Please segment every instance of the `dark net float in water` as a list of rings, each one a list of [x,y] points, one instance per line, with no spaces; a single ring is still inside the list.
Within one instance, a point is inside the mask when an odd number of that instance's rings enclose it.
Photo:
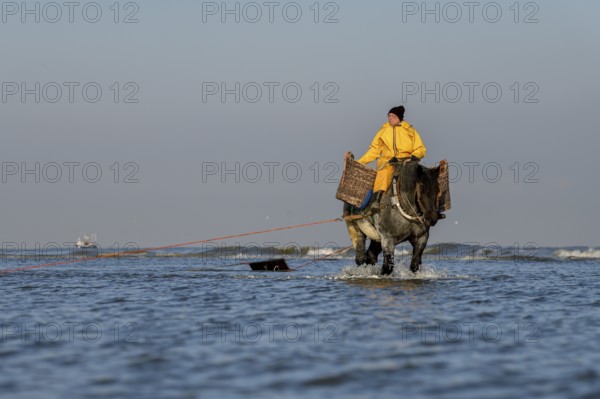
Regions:
[[[262,261],[248,263],[253,271],[270,271],[274,272],[285,271],[291,271],[284,259],[276,259],[272,260]]]

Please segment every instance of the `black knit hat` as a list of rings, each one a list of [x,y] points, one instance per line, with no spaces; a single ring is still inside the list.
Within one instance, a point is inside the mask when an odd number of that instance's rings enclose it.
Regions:
[[[398,106],[393,108],[388,112],[388,116],[389,114],[393,114],[395,115],[402,121],[404,120],[404,116],[405,110],[404,106]]]

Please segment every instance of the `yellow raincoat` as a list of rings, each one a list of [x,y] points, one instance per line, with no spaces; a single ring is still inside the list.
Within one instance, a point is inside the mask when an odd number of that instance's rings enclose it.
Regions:
[[[391,126],[388,122],[383,125],[376,135],[369,149],[358,161],[360,164],[367,164],[378,159],[377,168],[377,175],[374,186],[374,192],[379,191],[387,191],[391,184],[394,170],[394,166],[386,164],[392,157],[401,158],[415,156],[422,159],[426,153],[426,149],[417,131],[407,121],[402,121],[399,126]]]

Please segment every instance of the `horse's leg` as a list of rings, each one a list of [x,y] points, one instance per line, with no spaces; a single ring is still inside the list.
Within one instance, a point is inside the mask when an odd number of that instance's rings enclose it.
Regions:
[[[422,255],[426,247],[428,240],[429,232],[425,232],[424,234],[418,237],[411,238],[410,241],[413,248],[413,253],[410,268],[413,273],[417,273],[420,267],[422,259]]]
[[[361,231],[361,236],[356,239],[355,244],[355,254],[356,252],[355,261],[358,267],[359,266],[366,264],[365,248],[366,246],[366,236],[362,235]]]
[[[373,240],[371,240],[369,247],[365,255],[366,255],[366,263],[370,265],[374,265],[377,263],[378,257],[382,250],[382,246],[381,243]]]
[[[382,235],[382,240],[381,244],[383,249],[383,264],[381,274],[384,275],[388,275],[392,274],[394,267],[394,254],[395,244],[393,240],[389,238],[387,238]]]
[[[355,222],[346,221],[346,226],[354,247],[356,256],[355,257],[355,261],[358,266],[365,264],[366,259],[365,252],[366,237]]]

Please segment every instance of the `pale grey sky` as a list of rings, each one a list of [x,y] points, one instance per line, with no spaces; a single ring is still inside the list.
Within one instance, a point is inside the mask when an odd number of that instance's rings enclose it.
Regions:
[[[0,241],[27,244],[74,241],[79,234],[95,232],[102,244],[136,242],[141,246],[169,244],[338,217],[341,212],[335,194],[345,151],[362,155],[393,105],[406,105],[406,119],[418,129],[429,151],[423,162],[432,164],[444,158],[453,163],[452,211],[431,233],[431,242],[536,243],[541,246],[575,245],[598,246],[598,168],[595,155],[600,146],[595,119],[599,105],[599,3],[592,0],[520,2],[510,1],[474,3],[376,1],[300,2],[120,2],[118,12],[112,2],[80,2],[71,9],[48,2],[2,2],[0,34],[2,97],[0,101],[2,178],[0,182],[1,218]],[[243,241],[315,244],[350,244],[342,223],[253,238]]]

